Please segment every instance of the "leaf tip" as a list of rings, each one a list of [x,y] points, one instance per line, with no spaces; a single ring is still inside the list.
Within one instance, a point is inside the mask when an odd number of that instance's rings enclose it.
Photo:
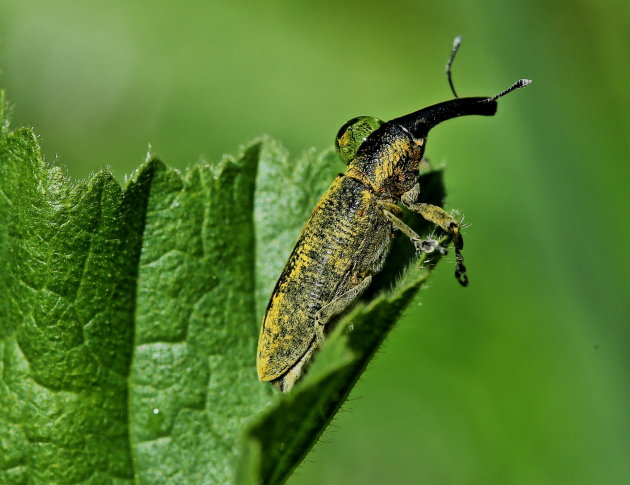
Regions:
[[[154,177],[156,173],[168,170],[168,168],[164,162],[157,158],[149,158],[133,171],[129,176],[125,176],[125,191],[130,186]]]

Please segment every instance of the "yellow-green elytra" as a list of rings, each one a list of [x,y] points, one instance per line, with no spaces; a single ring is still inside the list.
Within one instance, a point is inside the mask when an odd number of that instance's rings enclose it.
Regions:
[[[399,231],[409,237],[418,252],[447,251],[432,239],[423,239],[401,220],[400,203],[451,234],[456,255],[455,276],[464,287],[468,282],[461,252],[463,244],[457,221],[439,206],[416,202],[420,191],[418,176],[429,130],[438,124],[451,118],[470,115],[493,116],[497,108],[497,98],[530,82],[522,79],[494,97],[455,98],[386,122],[370,117],[357,117],[343,125],[336,138],[336,146],[340,157],[347,165],[346,173],[338,176],[317,204],[305,225],[272,293],[263,321],[258,345],[257,368],[260,381],[270,381],[282,391],[289,391],[300,377],[313,354],[324,340],[325,328],[330,319],[344,310],[370,285],[373,276],[382,269],[395,231]]]

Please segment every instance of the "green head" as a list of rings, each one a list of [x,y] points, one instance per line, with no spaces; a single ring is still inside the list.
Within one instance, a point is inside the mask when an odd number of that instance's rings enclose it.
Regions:
[[[352,119],[345,123],[340,129],[336,137],[335,142],[336,149],[339,156],[342,161],[347,164],[355,157],[360,146],[368,137],[372,133],[385,123],[384,121],[374,117],[366,116],[360,116]]]

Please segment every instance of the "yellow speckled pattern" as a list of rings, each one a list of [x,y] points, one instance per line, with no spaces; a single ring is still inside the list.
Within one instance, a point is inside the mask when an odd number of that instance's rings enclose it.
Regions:
[[[325,305],[357,284],[357,277],[370,271],[371,259],[357,256],[374,232],[391,232],[391,225],[377,210],[377,198],[359,182],[347,176],[339,176],[318,203],[305,226],[272,294],[262,326],[258,347],[257,371],[262,381],[274,380],[288,371],[307,350],[315,337],[316,313]],[[380,230],[374,225],[382,225]]]

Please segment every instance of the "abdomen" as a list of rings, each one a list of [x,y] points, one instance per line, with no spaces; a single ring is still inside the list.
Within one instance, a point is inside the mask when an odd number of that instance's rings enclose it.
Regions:
[[[274,289],[263,321],[258,347],[258,373],[261,380],[266,381],[276,379],[288,371],[306,351],[315,337],[315,316],[322,307],[358,283],[357,279],[369,273],[377,260],[381,261],[381,254],[389,245],[391,226],[382,213],[375,196],[357,180],[344,176],[339,176],[320,200],[302,231],[299,239]]]

